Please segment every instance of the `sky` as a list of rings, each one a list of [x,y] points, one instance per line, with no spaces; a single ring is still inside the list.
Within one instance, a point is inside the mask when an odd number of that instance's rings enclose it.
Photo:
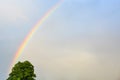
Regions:
[[[35,72],[37,76],[37,80],[119,80],[120,78],[120,40],[120,8],[119,3],[120,5],[120,0],[63,0],[62,4],[48,17],[35,33],[32,37],[29,42],[26,46],[23,52],[17,61],[22,61],[29,60],[33,64],[35,68]],[[20,46],[24,39],[31,29],[50,8],[56,4],[60,0],[0,0],[0,80],[5,80],[8,76],[8,71],[13,59],[16,52]]]

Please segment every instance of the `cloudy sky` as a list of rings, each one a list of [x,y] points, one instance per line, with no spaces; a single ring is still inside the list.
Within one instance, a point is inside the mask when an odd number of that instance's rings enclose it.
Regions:
[[[120,78],[120,8],[119,3],[120,5],[120,0],[63,0],[62,4],[50,15],[35,33],[26,46],[22,54],[18,60],[19,61],[29,60],[35,67],[35,72],[37,75],[37,80],[119,80]],[[0,0],[0,80],[5,80],[8,76],[8,71],[11,63],[16,52],[20,45],[23,41],[25,37],[36,23],[44,14],[47,11],[60,0]]]

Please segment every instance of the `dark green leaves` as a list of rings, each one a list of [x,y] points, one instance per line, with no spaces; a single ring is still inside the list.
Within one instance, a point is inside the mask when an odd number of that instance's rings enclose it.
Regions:
[[[23,62],[19,62],[16,64],[15,65],[12,69],[12,71],[9,75],[9,78],[6,80],[35,80],[36,75],[34,73],[34,67],[29,61],[25,61]]]

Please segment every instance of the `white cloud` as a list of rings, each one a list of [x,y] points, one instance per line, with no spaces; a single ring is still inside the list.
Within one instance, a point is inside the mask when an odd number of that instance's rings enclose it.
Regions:
[[[82,43],[84,44],[79,44],[77,43],[79,42],[75,41],[73,46],[71,42],[70,42],[66,44],[66,43],[67,42],[63,43],[67,45],[64,45],[59,42],[60,43],[52,42],[51,46],[50,44],[45,42],[45,40],[43,36],[42,35],[40,39],[35,39],[35,37],[27,47],[20,59],[23,60],[29,60],[34,64],[37,75],[38,80],[40,79],[49,80],[118,80],[119,76],[119,67],[120,65],[114,63],[114,60],[110,55],[110,51],[111,53],[113,48],[111,50],[110,45],[111,41],[109,44],[108,40],[110,41],[110,39],[106,40],[104,37],[103,41],[95,38],[95,42],[94,39],[88,39],[88,41],[84,42],[86,40],[82,41]],[[107,47],[109,48],[109,52],[103,50]],[[90,52],[87,48],[86,50],[86,43],[89,48],[90,50],[91,48]],[[99,49],[96,51],[96,50],[98,47],[99,45]],[[53,45],[56,44],[60,46]],[[113,53],[115,58],[115,53]],[[62,45],[62,49],[61,47],[60,45]],[[100,51],[102,48],[102,52]],[[118,60],[118,64],[119,62],[119,58]],[[113,38],[112,41],[114,42]],[[104,55],[108,54],[107,55],[107,56]],[[111,45],[113,46],[112,43]],[[81,42],[80,40],[77,41],[80,41]],[[94,52],[95,50],[96,52]],[[41,39],[43,40],[40,40]],[[96,42],[97,41],[99,42]],[[82,49],[83,48],[85,49]]]
[[[18,20],[24,20],[24,21],[28,20],[28,19],[23,10],[18,7],[18,6],[13,3],[9,3],[8,1],[8,3],[4,2],[1,2],[0,5],[0,20],[3,22],[16,22]]]

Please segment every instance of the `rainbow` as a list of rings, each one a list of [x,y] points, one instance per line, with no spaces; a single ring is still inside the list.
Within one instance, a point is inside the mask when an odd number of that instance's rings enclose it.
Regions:
[[[20,56],[24,50],[24,49],[29,42],[29,41],[37,30],[48,17],[58,8],[63,1],[64,0],[59,0],[56,4],[45,13],[42,17],[35,25],[34,27],[33,25],[33,27],[29,33],[27,35],[20,46],[15,54],[11,64],[10,67],[9,71],[10,73],[11,69],[17,60]]]

